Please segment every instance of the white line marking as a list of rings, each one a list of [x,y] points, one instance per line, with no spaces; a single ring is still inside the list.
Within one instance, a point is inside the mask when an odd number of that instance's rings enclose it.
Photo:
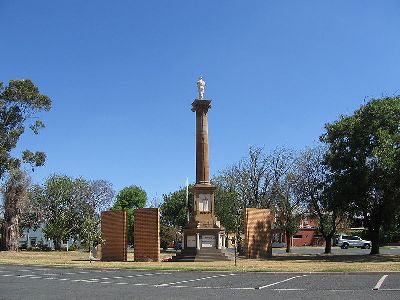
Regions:
[[[34,275],[29,274],[27,275],[23,275],[17,276],[20,278],[24,278],[34,276]]]
[[[63,279],[59,279],[59,281],[65,281],[70,279],[68,278],[61,278]]]
[[[219,275],[209,276],[201,278],[200,278],[189,280],[174,282],[167,283],[156,285],[152,285],[156,287],[161,287],[170,286],[183,283],[186,282],[200,281],[202,280],[213,279],[227,276],[226,274],[223,274]]]
[[[49,273],[45,273],[47,274],[43,274],[41,275],[48,276],[57,276],[60,274]]]
[[[300,275],[298,276],[290,277],[290,278],[280,281],[266,285],[259,287],[254,288],[256,289],[262,289],[272,286],[285,282],[298,278],[303,277],[308,275]]]
[[[111,278],[103,277],[105,278],[100,278],[104,280],[109,280]]]
[[[115,284],[120,285],[124,285],[129,283],[123,282],[119,282]]]
[[[64,273],[68,275],[73,275],[77,273],[69,272]]]
[[[27,278],[34,279],[39,279],[43,277],[39,276],[32,276],[34,277],[29,277]]]
[[[106,284],[110,284],[112,282],[108,281],[103,281],[105,282],[101,282],[99,283]]]
[[[292,288],[291,289],[289,288],[287,289],[273,289],[271,290],[278,291],[303,291],[307,289]]]
[[[29,272],[33,270],[30,270],[26,269],[22,269],[18,271],[23,272]]]
[[[6,277],[13,276],[13,274],[4,274],[0,276]]]
[[[112,278],[119,279],[124,278],[119,276],[115,276]]]
[[[379,290],[384,281],[387,277],[389,275],[383,275],[377,283],[373,289],[374,290]]]
[[[149,284],[141,283],[137,283],[133,285],[137,286],[146,286]]]
[[[78,272],[81,274],[86,274],[90,272],[83,271]]]
[[[381,291],[400,291],[400,289],[392,289],[388,288],[390,289],[378,289]]]
[[[48,278],[44,278],[44,280],[54,280],[56,278],[50,277],[46,277]]]

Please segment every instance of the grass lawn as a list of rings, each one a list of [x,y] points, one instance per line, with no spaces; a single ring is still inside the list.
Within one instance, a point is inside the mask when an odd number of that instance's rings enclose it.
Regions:
[[[18,252],[0,252],[0,264],[46,265],[53,266],[75,267],[84,268],[112,268],[135,269],[179,270],[218,271],[277,272],[369,272],[380,271],[391,272],[395,271],[400,272],[400,255],[379,255],[375,256],[367,255],[309,255],[287,254],[275,255],[269,259],[249,259],[239,258],[235,267],[233,262],[134,262],[133,259],[133,253],[128,253],[128,262],[107,262],[95,261],[89,262],[87,252],[79,251],[58,251],[46,252],[20,251]],[[162,253],[160,258],[165,259],[171,256],[171,253]]]

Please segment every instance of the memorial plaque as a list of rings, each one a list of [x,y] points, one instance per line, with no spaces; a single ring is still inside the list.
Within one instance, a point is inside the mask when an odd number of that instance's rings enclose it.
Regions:
[[[201,244],[202,248],[209,248],[214,247],[215,249],[216,244],[216,240],[214,235],[203,235],[201,240]]]
[[[187,247],[194,247],[192,248],[196,247],[196,236],[192,235],[193,236],[187,236]]]

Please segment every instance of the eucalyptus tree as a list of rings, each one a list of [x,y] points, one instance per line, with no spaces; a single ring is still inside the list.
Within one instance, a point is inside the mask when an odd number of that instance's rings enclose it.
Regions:
[[[277,228],[280,228],[284,232],[286,240],[286,252],[290,252],[292,236],[298,231],[302,219],[308,211],[308,207],[304,203],[303,199],[298,189],[299,182],[300,178],[296,169],[296,162],[297,158],[295,152],[289,149],[283,148],[278,148],[273,151],[271,156],[272,170],[272,184],[270,196],[274,204],[274,208]]]
[[[9,175],[3,187],[4,211],[4,218],[2,228],[3,241],[2,242],[2,248],[5,250],[17,251],[19,246],[20,228],[22,215],[26,213],[29,206],[29,198],[28,196],[30,184],[30,179],[27,174],[19,169],[12,169],[9,173]]]
[[[334,188],[330,183],[329,178],[329,172],[327,167],[324,163],[326,148],[322,146],[318,146],[314,148],[308,148],[300,153],[296,162],[296,171],[298,179],[297,186],[297,192],[308,208],[311,216],[315,217],[318,223],[318,228],[325,241],[325,254],[331,253],[332,239],[337,231],[338,227],[349,217],[346,207],[346,203],[342,202],[340,197],[337,197]]]
[[[34,167],[43,166],[46,156],[44,152],[39,151],[35,152],[28,150],[23,151],[21,157],[14,157],[12,152],[16,147],[19,139],[27,127],[32,130],[33,134],[38,134],[40,129],[45,127],[43,122],[38,117],[42,111],[49,111],[51,107],[51,101],[49,97],[40,93],[39,89],[33,84],[31,80],[11,80],[6,87],[0,80],[0,180],[6,172],[19,167],[21,162],[29,163]]]

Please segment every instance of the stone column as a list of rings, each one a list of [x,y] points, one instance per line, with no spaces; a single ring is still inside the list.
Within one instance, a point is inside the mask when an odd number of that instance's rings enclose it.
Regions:
[[[211,100],[195,100],[192,104],[192,111],[196,112],[196,183],[201,184],[209,184],[209,168],[208,145],[208,121],[207,114],[208,110],[211,106]]]
[[[182,246],[181,247],[183,251],[185,247],[185,236],[183,232],[182,234],[182,245],[181,243]]]
[[[199,250],[200,250],[200,242],[199,233],[196,233],[196,249]]]
[[[217,244],[219,250],[220,249],[222,248],[222,235],[220,234],[218,234],[218,246]]]

